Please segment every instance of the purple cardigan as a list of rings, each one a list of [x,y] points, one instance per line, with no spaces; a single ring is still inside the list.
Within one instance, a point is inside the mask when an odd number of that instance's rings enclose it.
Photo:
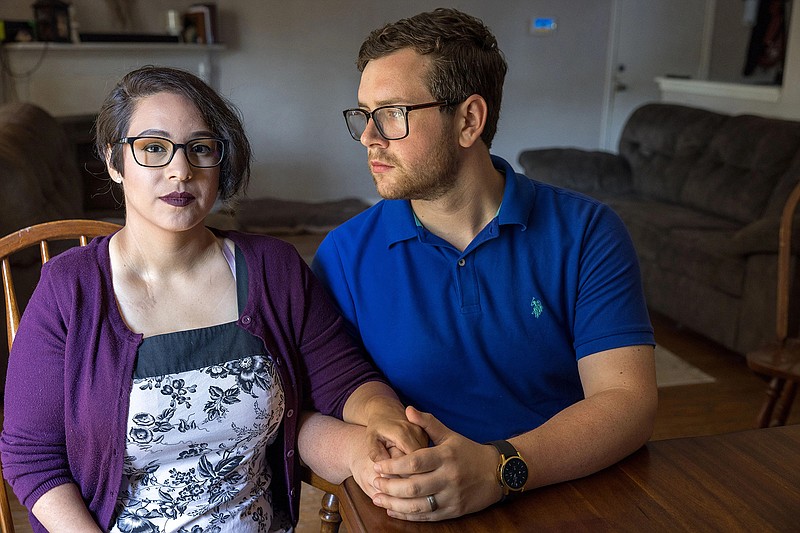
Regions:
[[[10,355],[6,387],[4,427],[0,444],[4,474],[19,499],[29,509],[46,491],[67,482],[76,482],[91,513],[101,527],[109,527],[122,479],[127,414],[136,353],[143,336],[129,331],[118,309],[111,279],[108,236],[93,240],[88,246],[71,248],[43,266],[41,279],[26,309]],[[361,383],[382,379],[356,347],[321,285],[291,245],[269,237],[230,232],[215,232],[230,239],[243,251],[248,271],[248,302],[236,324],[262,339],[268,352],[275,358],[286,396],[282,439],[270,448],[270,460],[273,470],[273,497],[277,506],[289,507],[294,524],[298,519],[300,485],[297,446],[297,423],[301,408],[308,408],[341,418],[346,399]],[[31,515],[34,531],[46,531]]]

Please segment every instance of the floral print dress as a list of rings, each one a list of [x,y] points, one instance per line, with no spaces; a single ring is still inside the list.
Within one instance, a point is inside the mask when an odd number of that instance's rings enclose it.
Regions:
[[[122,484],[111,533],[262,533],[292,531],[287,510],[273,509],[270,489],[272,474],[267,458],[267,448],[276,440],[285,407],[284,392],[271,357],[265,353],[262,342],[232,322],[200,329],[177,332],[145,338],[139,349],[130,401]],[[240,310],[246,297],[246,269],[238,268],[236,272]]]

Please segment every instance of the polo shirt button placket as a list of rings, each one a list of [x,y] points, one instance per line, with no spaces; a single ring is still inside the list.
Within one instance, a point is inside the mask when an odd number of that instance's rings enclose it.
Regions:
[[[474,261],[469,264],[466,257],[461,257],[456,261],[457,267],[454,273],[456,277],[456,288],[462,313],[463,312],[476,312],[480,310],[479,289],[477,281],[475,269],[476,265]]]

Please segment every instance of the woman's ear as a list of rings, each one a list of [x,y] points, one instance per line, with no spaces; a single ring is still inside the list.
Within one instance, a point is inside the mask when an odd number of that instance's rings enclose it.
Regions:
[[[457,115],[461,118],[460,122],[459,141],[460,145],[465,148],[472,146],[475,142],[479,140],[486,124],[488,113],[488,108],[484,98],[474,93],[458,106],[457,111]]]
[[[122,174],[115,169],[111,161],[112,147],[109,143],[106,148],[105,153],[105,161],[108,173],[112,180],[117,183],[122,183]]]

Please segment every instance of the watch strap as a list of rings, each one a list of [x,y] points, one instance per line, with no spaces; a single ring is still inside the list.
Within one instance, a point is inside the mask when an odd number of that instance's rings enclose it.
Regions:
[[[504,502],[511,493],[519,492],[511,489],[504,483],[502,475],[502,469],[507,460],[516,456],[522,459],[521,456],[514,446],[509,442],[505,440],[496,440],[488,443],[496,448],[501,455],[500,462],[497,469],[497,480],[503,491],[503,495],[500,501],[500,503]]]
[[[502,456],[502,460],[505,460],[511,457],[520,456],[519,452],[516,449],[511,443],[505,440],[498,440],[492,441],[489,444],[493,445],[499,452]]]

